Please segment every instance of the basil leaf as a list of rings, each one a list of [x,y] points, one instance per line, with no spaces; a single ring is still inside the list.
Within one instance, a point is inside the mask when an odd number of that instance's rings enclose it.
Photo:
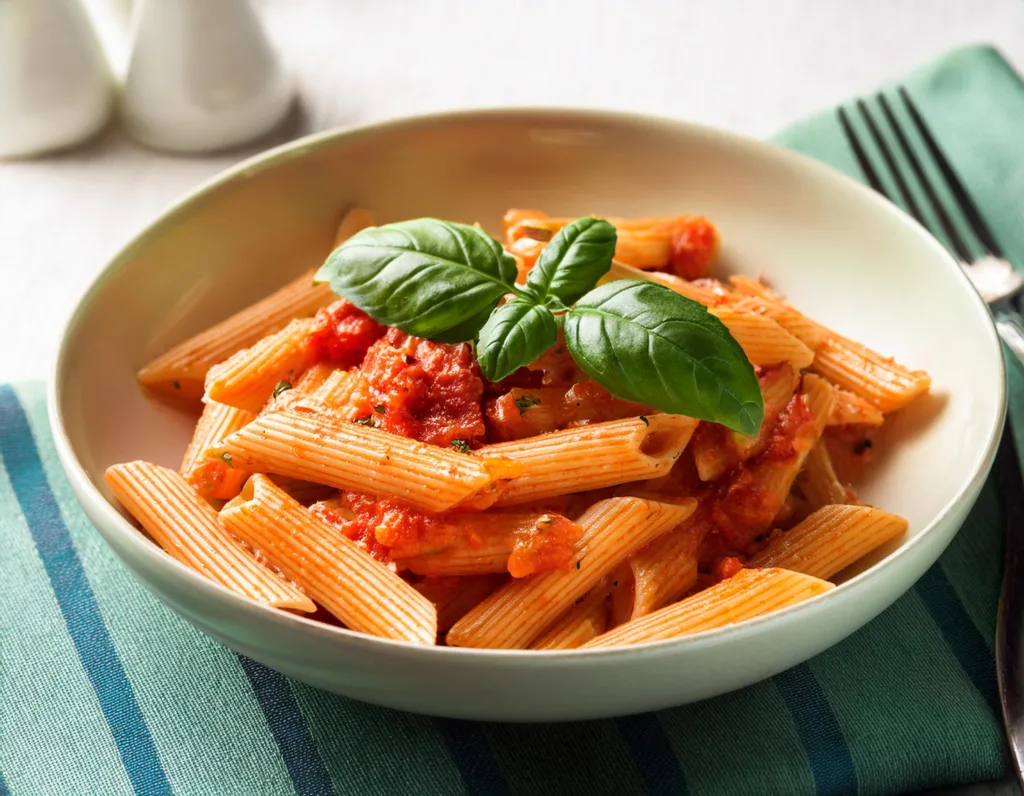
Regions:
[[[331,253],[314,278],[316,283],[329,282],[333,291],[347,299],[380,323],[398,328],[410,334],[432,339],[459,326],[457,337],[470,339],[504,294],[512,291],[517,272],[514,258],[505,252],[499,243],[481,230],[468,225],[427,218],[423,218],[362,230]]]
[[[435,342],[454,344],[470,341],[474,339],[489,317],[494,309],[492,306],[488,306],[477,315],[443,332],[435,334],[431,339]]]
[[[513,299],[495,310],[481,330],[476,347],[476,353],[483,375],[492,383],[506,378],[520,368],[533,362],[548,348],[557,341],[557,325],[551,309],[518,299]]]
[[[764,412],[762,395],[751,363],[725,326],[703,306],[658,284],[637,280],[615,280],[596,289],[580,299],[564,320],[565,341],[573,358],[584,371],[616,396],[652,406],[665,412],[682,414],[721,424],[746,436],[758,433]]]
[[[597,284],[598,280],[609,270],[616,246],[617,236],[615,228],[606,221],[585,216],[562,227],[541,253],[535,266],[529,273],[526,284],[537,294],[542,304],[550,295],[558,298],[566,305],[572,304]]]

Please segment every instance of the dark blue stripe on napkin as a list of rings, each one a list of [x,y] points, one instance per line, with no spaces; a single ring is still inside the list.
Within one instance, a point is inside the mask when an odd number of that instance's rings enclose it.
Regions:
[[[332,781],[321,756],[313,740],[287,680],[283,675],[242,655],[237,655],[280,751],[298,796],[329,796],[334,793]]]
[[[920,578],[915,589],[954,655],[969,678],[997,718],[1001,716],[1001,712],[994,658],[982,636],[966,611],[955,590],[943,571],[941,564],[937,562]]]
[[[485,725],[479,723],[447,718],[435,718],[435,725],[442,734],[450,755],[458,770],[464,787],[467,793],[473,796],[505,796],[510,793],[503,773],[495,758],[487,740]]]
[[[137,794],[168,794],[172,792],[154,743],[114,644],[100,612],[94,595],[48,482],[25,412],[11,387],[3,384],[0,388],[0,428],[6,430],[0,436],[0,453],[22,512],[26,520],[81,663],[94,689],[128,776]]]
[[[855,765],[845,738],[826,696],[809,665],[805,662],[775,676],[773,681],[793,717],[796,730],[807,755],[817,796],[844,795],[858,792],[858,781]]]
[[[2,771],[0,771],[0,796],[10,796],[10,792],[7,786],[3,776]]]
[[[670,796],[686,796],[690,793],[685,774],[663,727],[656,714],[650,713],[617,718],[616,724],[631,751],[633,760],[637,767],[649,793]]]

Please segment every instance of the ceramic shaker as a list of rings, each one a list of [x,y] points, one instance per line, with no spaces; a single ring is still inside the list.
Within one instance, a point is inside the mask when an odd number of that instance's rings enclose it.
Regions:
[[[156,148],[180,152],[211,151],[239,145],[268,133],[283,120],[291,108],[292,84],[284,73],[249,0],[136,0],[130,52],[122,100],[122,119],[129,132],[140,141]]]
[[[104,55],[85,11],[78,0],[0,0],[0,157],[23,157],[70,146],[94,135],[108,120],[113,104],[113,82]]]

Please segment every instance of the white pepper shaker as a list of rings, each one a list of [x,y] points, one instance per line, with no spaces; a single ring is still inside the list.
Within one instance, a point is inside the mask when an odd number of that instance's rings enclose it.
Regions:
[[[70,146],[90,137],[101,129],[109,118],[113,101],[113,81],[97,37],[79,0],[0,0],[0,157],[24,157]]]
[[[243,144],[267,133],[281,123],[291,108],[292,88],[249,0],[137,0],[132,27],[132,42],[122,99],[121,115],[126,128],[135,138],[153,147],[178,152],[206,152]]]

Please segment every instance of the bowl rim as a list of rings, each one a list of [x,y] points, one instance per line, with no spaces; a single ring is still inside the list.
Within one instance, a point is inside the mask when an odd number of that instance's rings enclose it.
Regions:
[[[223,601],[265,626],[300,630],[320,640],[376,650],[388,649],[391,654],[442,656],[463,662],[473,658],[543,662],[547,665],[596,665],[612,658],[671,655],[683,648],[697,649],[757,634],[764,625],[824,609],[850,590],[881,581],[887,572],[934,533],[964,499],[979,492],[993,464],[1007,416],[1006,366],[997,332],[986,304],[952,255],[919,222],[863,184],[827,164],[791,150],[727,130],[653,114],[586,108],[493,106],[395,117],[363,125],[337,127],[310,134],[255,154],[217,173],[172,202],[116,252],[84,291],[65,322],[47,388],[47,409],[50,428],[61,465],[86,514],[102,516],[100,536],[112,533],[155,568],[163,568],[207,599]],[[563,650],[485,649],[428,645],[376,637],[270,607],[238,595],[172,558],[130,523],[97,488],[78,459],[65,426],[63,397],[66,365],[79,326],[107,282],[129,265],[137,248],[144,246],[151,234],[190,211],[193,203],[241,177],[251,177],[340,141],[354,142],[383,133],[454,123],[489,122],[521,123],[527,120],[650,128],[699,140],[714,141],[831,181],[896,219],[928,247],[971,295],[974,311],[981,314],[989,348],[995,354],[997,381],[990,393],[996,401],[996,421],[989,430],[981,458],[969,479],[952,495],[924,528],[881,560],[831,590],[781,610],[733,624],[673,639],[624,646]],[[104,538],[120,559],[117,548]]]

